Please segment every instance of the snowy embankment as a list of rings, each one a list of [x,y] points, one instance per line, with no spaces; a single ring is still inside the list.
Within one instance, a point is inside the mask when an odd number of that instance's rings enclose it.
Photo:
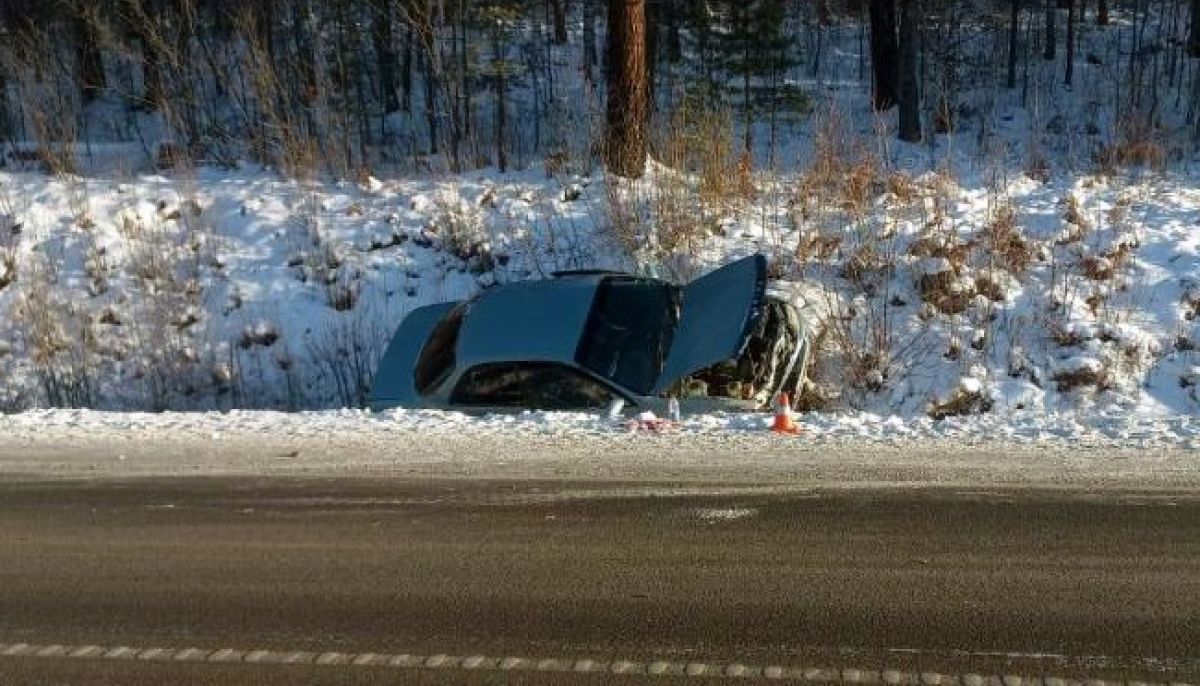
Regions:
[[[360,404],[388,335],[408,311],[428,303],[463,298],[501,282],[547,277],[553,270],[598,267],[652,270],[681,281],[750,251],[767,253],[775,276],[802,284],[822,330],[805,407],[915,417],[1032,411],[1039,413],[1186,415],[1200,413],[1200,177],[1193,173],[984,180],[978,175],[912,174],[833,155],[820,169],[761,179],[758,189],[706,207],[696,179],[657,168],[640,184],[614,186],[597,177],[548,178],[538,171],[504,175],[480,172],[439,179],[314,183],[282,181],[266,173],[227,174],[205,169],[188,178],[148,177],[124,181],[0,173],[0,412],[57,405],[119,410],[314,409]],[[681,218],[664,212],[673,194],[700,207]]]
[[[746,414],[685,417],[681,425],[664,432],[630,431],[624,423],[589,414],[535,413],[475,417],[440,411],[369,413],[360,411],[187,413],[112,413],[54,410],[0,416],[0,478],[120,478],[202,476],[394,477],[589,480],[709,484],[712,489],[756,484],[777,487],[849,487],[998,486],[1136,490],[1162,488],[1191,491],[1200,490],[1200,419],[1191,416],[1137,419],[1127,415],[1059,416],[1032,412],[1003,417],[991,415],[935,421],[925,418],[909,420],[865,414],[810,414],[799,417],[805,433],[797,437],[771,434],[767,416]]]

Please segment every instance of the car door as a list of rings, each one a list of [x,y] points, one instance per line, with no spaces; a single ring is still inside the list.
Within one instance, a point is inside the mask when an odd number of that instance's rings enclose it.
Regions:
[[[766,283],[766,259],[760,253],[734,262],[689,283],[683,291],[680,319],[663,371],[653,391],[655,395],[664,393],[679,379],[693,372],[738,356],[748,340],[752,323],[759,315],[764,302]]]

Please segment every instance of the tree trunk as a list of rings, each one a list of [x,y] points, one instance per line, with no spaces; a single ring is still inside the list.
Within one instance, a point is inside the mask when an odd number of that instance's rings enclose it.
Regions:
[[[401,98],[400,109],[405,112],[412,112],[412,97],[413,77],[414,30],[413,26],[408,26],[405,30],[400,80]]]
[[[1109,24],[1108,0],[1098,0],[1097,8],[1096,21],[1097,25],[1105,26]]]
[[[557,45],[566,45],[568,37],[566,19],[566,0],[551,0],[551,6],[553,18],[553,29],[554,43]]]
[[[898,53],[896,30],[895,0],[870,0],[871,53],[873,76],[873,101],[875,109],[880,111],[889,109],[897,103]]]
[[[1006,85],[1008,89],[1015,89],[1016,83],[1017,58],[1021,0],[1010,0],[1010,19],[1008,48],[1007,81]]]
[[[677,0],[668,0],[666,12],[666,54],[667,60],[674,64],[679,62],[682,58],[683,52],[680,29],[681,15],[684,11]]]
[[[908,142],[918,142],[922,140],[922,134],[919,110],[918,50],[919,40],[919,0],[899,0],[901,7],[899,29],[898,63],[899,129],[899,139]]]
[[[394,40],[392,0],[385,0],[373,20],[373,35],[375,52],[379,70],[379,84],[384,113],[389,114],[397,111],[400,107],[396,70],[398,59]]]
[[[1051,61],[1055,59],[1056,47],[1056,0],[1045,0],[1045,43],[1043,56],[1045,60]]]
[[[507,172],[507,158],[505,134],[507,124],[506,117],[506,75],[503,60],[504,56],[499,28],[492,28],[493,59],[496,66],[495,83],[495,140],[497,167],[501,173]]]
[[[817,0],[816,5],[816,12],[818,24],[824,27],[832,25],[833,21],[829,0]]]
[[[1190,57],[1196,58],[1200,58],[1200,0],[1192,0],[1191,5],[1191,20],[1190,35],[1188,45],[1188,53]]]
[[[638,178],[644,173],[646,153],[645,129],[648,112],[648,92],[646,80],[645,25],[645,0],[609,0],[608,44],[609,76],[607,103],[606,164],[611,173],[628,178]]]
[[[1066,62],[1064,84],[1070,88],[1073,84],[1073,78],[1075,51],[1075,29],[1076,13],[1075,0],[1068,0],[1067,6],[1068,12],[1068,19],[1066,41]]]
[[[597,59],[594,6],[598,0],[582,0],[583,4],[582,9],[583,30],[582,35],[583,44],[582,49],[582,65],[585,82],[590,85],[593,79],[593,72]]]

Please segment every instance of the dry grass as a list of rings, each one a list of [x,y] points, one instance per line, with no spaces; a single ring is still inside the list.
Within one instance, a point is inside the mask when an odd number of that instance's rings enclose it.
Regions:
[[[991,411],[993,407],[993,401],[984,394],[977,392],[971,392],[958,388],[948,400],[938,403],[933,403],[926,412],[931,418],[939,420],[955,416],[961,416],[986,413]]]
[[[1016,210],[1010,203],[1005,203],[997,209],[991,221],[984,228],[979,238],[980,248],[984,250],[995,265],[1004,269],[1019,277],[1026,273],[1035,256],[1034,246],[1024,236],[1016,221]]]
[[[1143,120],[1126,120],[1120,124],[1118,140],[1100,147],[1094,155],[1094,160],[1098,173],[1105,176],[1113,176],[1121,170],[1135,167],[1161,171],[1167,162],[1164,132],[1159,128]]]
[[[1057,372],[1052,378],[1057,384],[1058,392],[1069,392],[1085,388],[1092,388],[1099,392],[1112,388],[1113,383],[1112,376],[1104,369],[1093,369],[1089,367],[1085,367],[1073,370]]]

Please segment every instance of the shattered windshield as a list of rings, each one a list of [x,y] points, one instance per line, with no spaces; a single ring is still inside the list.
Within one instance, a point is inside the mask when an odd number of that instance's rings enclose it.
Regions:
[[[661,374],[678,324],[681,299],[681,289],[663,282],[622,277],[610,277],[600,284],[576,356],[576,362],[591,371],[639,394],[649,394]]]

